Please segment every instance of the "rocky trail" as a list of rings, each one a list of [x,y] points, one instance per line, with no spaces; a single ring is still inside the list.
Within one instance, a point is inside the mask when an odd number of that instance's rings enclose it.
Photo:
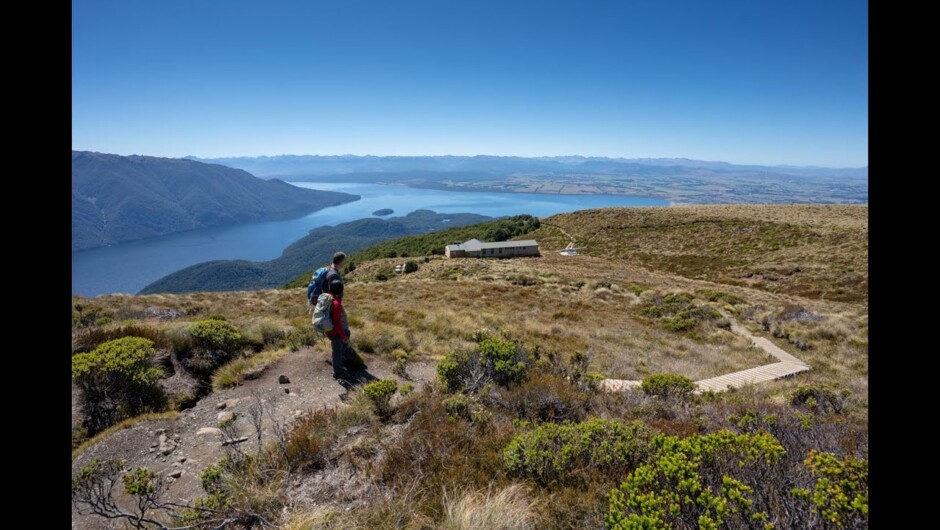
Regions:
[[[213,392],[202,399],[192,408],[182,411],[177,419],[144,421],[115,433],[91,446],[72,462],[72,474],[95,458],[125,460],[125,468],[147,467],[166,479],[167,487],[162,499],[186,504],[204,494],[200,485],[199,474],[205,467],[218,461],[226,454],[228,444],[239,444],[247,452],[257,451],[258,443],[252,413],[259,409],[257,402],[261,403],[262,444],[274,439],[275,421],[283,425],[307,410],[341,406],[344,388],[332,378],[332,368],[327,361],[329,345],[323,343],[288,354],[269,366],[258,377],[231,388]],[[359,385],[374,379],[389,378],[419,386],[435,377],[434,363],[414,361],[407,366],[410,380],[406,381],[392,373],[393,363],[376,357],[364,356],[368,369],[353,372],[354,384]],[[123,522],[81,515],[73,507],[72,528],[89,529],[123,528]],[[218,427],[225,422],[231,423],[224,431]]]

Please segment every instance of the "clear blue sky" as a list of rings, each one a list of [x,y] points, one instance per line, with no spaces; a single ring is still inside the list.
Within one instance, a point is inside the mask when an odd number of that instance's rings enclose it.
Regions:
[[[73,0],[72,71],[72,149],[173,157],[302,154],[444,155],[589,155],[623,157],[682,157],[743,163],[848,166],[868,165],[868,6],[865,0],[621,0],[617,1],[491,0],[270,0]]]

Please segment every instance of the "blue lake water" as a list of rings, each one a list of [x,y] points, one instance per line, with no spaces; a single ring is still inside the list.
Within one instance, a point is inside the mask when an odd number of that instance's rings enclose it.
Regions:
[[[417,189],[392,185],[340,183],[293,183],[300,187],[345,192],[361,195],[361,200],[321,210],[297,219],[196,230],[150,239],[72,253],[72,293],[89,296],[110,293],[134,293],[163,276],[190,265],[205,261],[223,259],[244,259],[258,261],[276,258],[288,245],[304,236],[313,228],[341,223],[372,216],[372,212],[384,208],[394,208],[394,213],[386,218],[404,215],[416,209],[428,209],[443,213],[474,213],[496,217],[527,213],[541,217],[569,211],[610,206],[663,206],[669,204],[666,200],[638,197],[603,195],[565,195],[518,193],[466,192]]]

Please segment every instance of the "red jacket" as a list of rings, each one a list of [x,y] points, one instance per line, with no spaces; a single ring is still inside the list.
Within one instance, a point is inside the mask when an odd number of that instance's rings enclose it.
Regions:
[[[348,326],[345,309],[343,307],[340,299],[334,297],[330,311],[331,320],[333,324],[333,329],[325,334],[331,337],[336,336],[342,339],[348,339],[345,329]]]

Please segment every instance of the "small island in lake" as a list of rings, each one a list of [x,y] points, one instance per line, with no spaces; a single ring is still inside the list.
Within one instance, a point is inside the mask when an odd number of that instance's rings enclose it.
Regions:
[[[385,208],[374,211],[372,214],[375,216],[385,216],[390,215],[395,212],[394,211],[393,209],[388,208]]]

